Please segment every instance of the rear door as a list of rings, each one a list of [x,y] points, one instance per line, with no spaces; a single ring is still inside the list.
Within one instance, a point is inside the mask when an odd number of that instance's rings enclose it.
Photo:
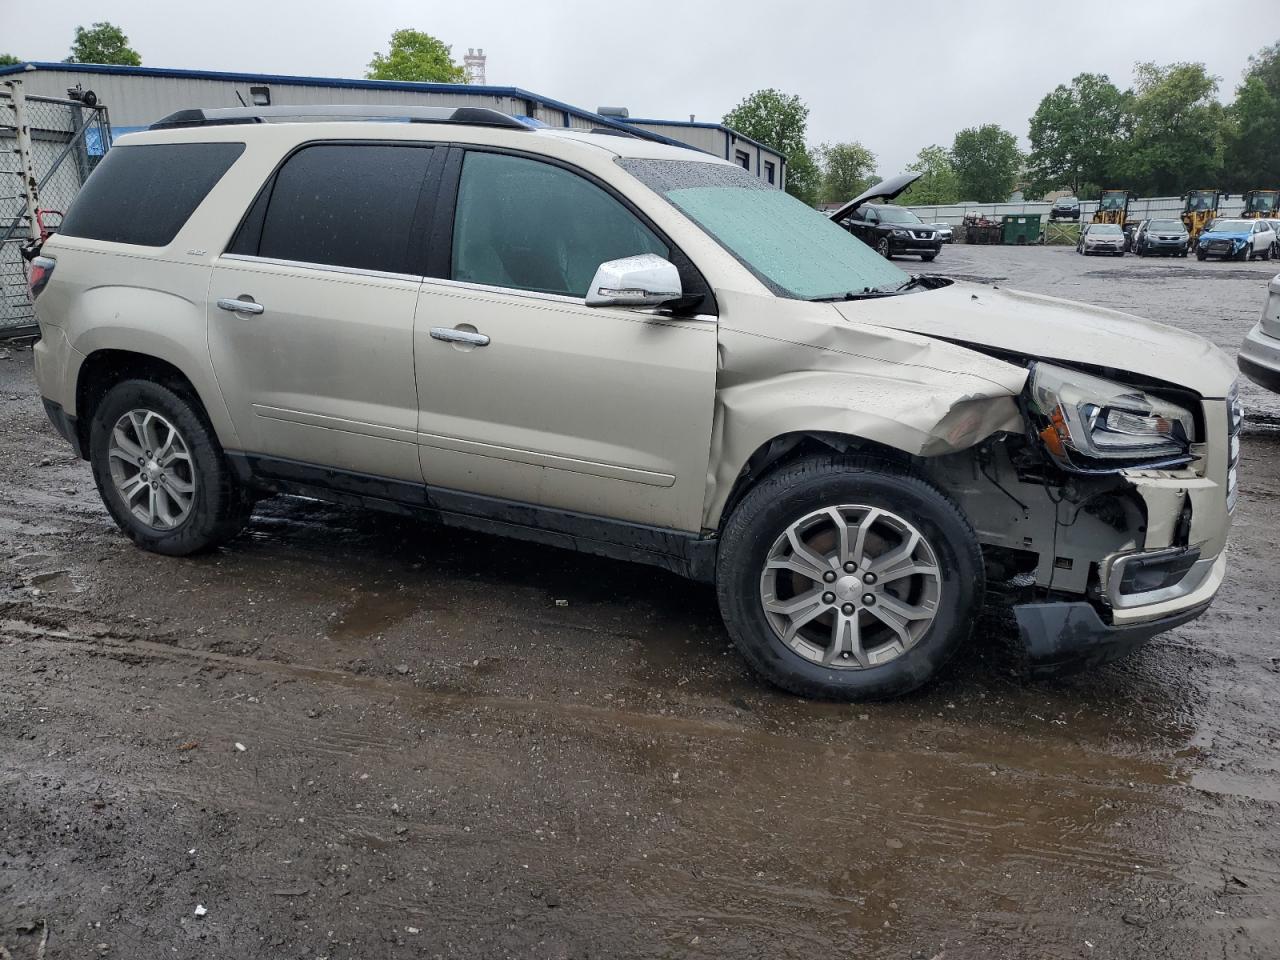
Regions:
[[[580,171],[539,158],[496,151],[454,149],[442,189],[438,235],[430,244],[438,257],[422,287],[415,329],[420,410],[418,424],[423,474],[429,485],[656,526],[694,531],[700,527],[714,404],[718,334],[709,289],[698,314],[678,317],[640,309],[587,307],[584,295],[599,263],[640,253],[654,253],[680,265],[685,292],[705,284],[679,252],[619,196]],[[448,339],[460,332],[470,334],[471,343]]]
[[[214,368],[245,452],[284,461],[259,465],[267,471],[318,466],[412,482],[421,480],[416,441],[417,402],[413,358],[413,324],[422,270],[421,223],[439,151],[426,144],[385,142],[320,142],[302,146],[285,160],[258,197],[229,248],[215,263],[208,296],[209,345]]]

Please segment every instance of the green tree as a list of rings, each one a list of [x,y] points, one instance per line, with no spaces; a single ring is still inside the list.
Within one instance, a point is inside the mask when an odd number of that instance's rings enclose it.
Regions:
[[[822,144],[812,152],[821,174],[820,200],[825,203],[841,203],[849,200],[861,193],[875,181],[876,156],[862,144],[855,141],[846,143]]]
[[[1074,78],[1069,86],[1061,84],[1044,97],[1030,120],[1029,134],[1030,152],[1028,156],[1029,191],[1034,197],[1066,186],[1078,195],[1086,184],[1110,181],[1128,126],[1128,98],[1105,75],[1082,73]]]
[[[1221,171],[1227,123],[1224,109],[1217,100],[1218,78],[1208,74],[1202,63],[1181,63],[1159,66],[1153,63],[1138,63],[1135,68],[1136,80],[1132,103],[1132,136],[1120,168],[1129,175],[1127,185],[1144,195],[1168,196],[1180,194],[1188,189],[1215,186]]]
[[[785,94],[775,89],[764,89],[751,94],[725,115],[722,121],[725,125],[776,150],[784,156],[787,162],[785,187],[787,192],[809,204],[817,202],[820,186],[821,174],[806,146],[808,108],[798,96]]]
[[[452,61],[451,48],[435,37],[420,31],[406,28],[392,32],[388,54],[375,53],[365,77],[370,79],[452,83],[466,83],[465,69]]]
[[[0,54],[0,66],[16,65],[22,63],[23,61],[13,55],[5,53],[7,54]]]
[[[982,202],[1005,202],[1014,188],[1022,158],[1014,135],[995,124],[986,124],[982,126],[961,130],[955,137],[951,154],[961,199]]]
[[[142,62],[140,55],[128,45],[128,39],[120,27],[104,21],[95,23],[89,28],[77,25],[70,55],[64,62],[71,63],[85,63],[139,66]]]
[[[912,163],[908,165],[908,170],[921,172],[923,176],[912,184],[895,202],[903,205],[933,205],[954,203],[960,199],[958,179],[950,153],[939,145],[931,145],[921,149]]]
[[[1242,191],[1255,188],[1275,188],[1280,185],[1280,41],[1251,56],[1241,84],[1237,89],[1235,100],[1228,111],[1229,125],[1226,135],[1224,162],[1228,188]]]

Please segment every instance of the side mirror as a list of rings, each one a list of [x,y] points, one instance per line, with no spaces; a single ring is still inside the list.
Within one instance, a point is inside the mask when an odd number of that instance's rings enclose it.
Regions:
[[[616,306],[656,307],[682,298],[682,286],[677,268],[670,262],[654,254],[643,254],[606,262],[600,265],[592,280],[586,296],[586,304],[593,307]]]

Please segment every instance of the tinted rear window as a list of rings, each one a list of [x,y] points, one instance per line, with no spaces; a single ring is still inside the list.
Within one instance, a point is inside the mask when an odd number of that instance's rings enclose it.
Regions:
[[[415,212],[431,157],[431,148],[417,145],[328,144],[305,147],[291,156],[274,178],[256,246],[252,235],[254,210],[230,250],[281,260],[399,273],[422,273],[409,259],[409,240]]]
[[[82,188],[58,231],[61,235],[155,247],[168,245],[198,206],[244,150],[244,143],[175,143],[116,146],[109,151]]]

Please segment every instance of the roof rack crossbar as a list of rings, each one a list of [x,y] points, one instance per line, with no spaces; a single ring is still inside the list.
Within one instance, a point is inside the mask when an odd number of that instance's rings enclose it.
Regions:
[[[201,108],[182,110],[169,115],[150,125],[151,130],[269,122],[339,120],[380,120],[407,121],[411,123],[450,123],[502,127],[529,130],[529,126],[514,117],[493,109],[480,107],[439,107],[341,104],[337,105],[286,105],[255,107]]]

